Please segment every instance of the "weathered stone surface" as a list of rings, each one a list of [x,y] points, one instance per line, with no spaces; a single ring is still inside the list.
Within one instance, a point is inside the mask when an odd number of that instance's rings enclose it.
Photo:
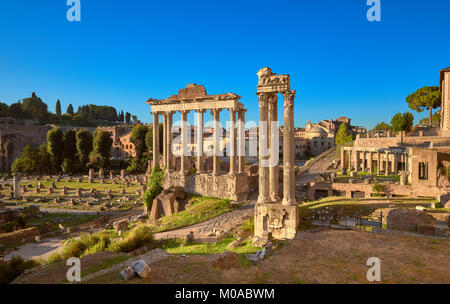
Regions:
[[[135,272],[133,268],[129,266],[125,269],[121,271],[120,270],[120,274],[124,280],[129,280],[135,277]]]
[[[126,220],[123,220],[116,222],[113,224],[114,228],[117,233],[121,231],[126,231],[128,227],[128,221]]]
[[[234,268],[238,268],[240,267],[239,256],[235,253],[230,251],[226,251],[222,253],[215,256],[214,257],[211,262],[211,266],[216,269],[222,270],[227,269]]]
[[[131,265],[131,268],[135,270],[133,271],[141,278],[149,278],[151,274],[151,270],[148,264],[143,260],[136,260],[138,261],[134,261]]]
[[[395,230],[410,231],[415,232],[418,230],[418,226],[433,226],[434,221],[432,217],[424,212],[419,210],[413,209],[408,209],[405,208],[401,209],[394,209],[389,212],[387,218],[387,228],[390,229]]]
[[[185,199],[186,195],[185,193],[180,187],[171,187],[171,188],[163,190],[159,196],[154,199],[151,210],[149,219],[152,221],[156,221],[163,216],[171,215],[177,213],[182,210],[182,206],[179,204]]]

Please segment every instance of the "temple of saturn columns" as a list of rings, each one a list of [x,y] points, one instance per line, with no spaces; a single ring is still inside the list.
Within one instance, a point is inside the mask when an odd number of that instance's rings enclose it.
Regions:
[[[179,90],[178,94],[162,100],[151,99],[147,101],[151,108],[153,116],[153,147],[159,147],[159,115],[163,117],[163,152],[161,163],[159,149],[153,149],[153,167],[162,166],[166,169],[163,187],[168,188],[172,186],[183,187],[186,192],[194,194],[215,197],[227,198],[238,201],[246,199],[248,191],[247,175],[245,171],[245,110],[243,104],[239,102],[240,96],[232,93],[213,95],[207,95],[205,88],[200,85],[190,84],[185,88]],[[212,160],[212,171],[207,171],[205,164],[206,158],[204,144],[204,114],[208,109],[211,113],[214,121],[213,143]],[[220,114],[225,108],[230,114],[230,127],[227,151],[229,158],[229,171],[224,173],[221,169],[221,157],[223,153],[220,143],[222,139],[220,120]],[[180,166],[176,170],[174,152],[172,148],[173,144],[173,116],[176,111],[181,112],[181,126],[180,135],[181,139]],[[188,126],[187,119],[189,111],[195,111],[197,115],[197,124],[194,136],[195,144],[195,149],[194,153],[189,149],[191,128]],[[236,129],[236,117],[238,113],[238,123]]]
[[[291,239],[295,237],[299,221],[297,204],[295,198],[295,183],[294,160],[295,155],[294,138],[294,107],[295,91],[290,89],[290,76],[273,74],[271,69],[266,67],[258,71],[259,82],[257,88],[257,93],[259,100],[259,196],[255,208],[255,239],[261,238],[265,239],[271,236],[278,239]],[[278,140],[270,130],[278,128],[278,119],[277,115],[278,107],[277,93],[282,93],[284,100],[283,158],[283,194],[281,199],[278,192],[278,161],[271,161],[273,159],[278,160]],[[271,143],[275,140],[275,145]]]

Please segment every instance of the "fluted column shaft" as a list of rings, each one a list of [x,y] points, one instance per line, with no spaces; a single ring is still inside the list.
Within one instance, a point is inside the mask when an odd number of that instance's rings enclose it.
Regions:
[[[230,109],[230,115],[229,146],[229,157],[230,163],[229,174],[231,175],[236,174],[236,110],[232,109]]]
[[[173,156],[172,145],[173,137],[172,133],[173,117],[173,112],[168,112],[167,115],[167,128],[166,137],[167,137],[166,141],[167,157],[167,161],[166,166],[168,171],[172,171],[174,166]]]
[[[183,175],[188,173],[188,166],[187,162],[188,162],[187,156],[188,152],[188,132],[187,119],[187,115],[189,111],[185,110],[181,111],[181,167],[180,171]]]
[[[275,128],[278,129],[277,100],[277,94],[271,94],[269,98],[268,111],[268,139],[269,143],[270,155],[271,160],[269,166],[269,190],[270,198],[272,202],[277,202],[279,199],[278,191],[279,185],[279,177],[278,162],[275,161],[279,154],[279,139],[274,137],[273,131],[275,131]]]
[[[238,163],[239,161],[238,167],[239,173],[244,173],[245,171],[245,114],[246,110],[245,109],[241,109],[238,113],[239,113],[238,128]]]
[[[345,165],[345,151],[343,147],[341,145],[341,152],[340,154],[341,162],[340,166],[341,170],[344,169]]]
[[[159,119],[159,113],[154,111],[153,116],[153,168],[159,167]]]
[[[268,147],[267,132],[268,122],[268,103],[269,95],[264,93],[258,93],[259,101],[259,166],[259,190],[258,203],[261,204],[267,203],[269,200],[269,170],[267,162],[268,158],[268,155],[266,155]]]
[[[204,160],[203,153],[203,115],[205,111],[203,110],[197,110],[197,132],[196,136],[197,156],[197,173],[203,173],[204,168],[203,161]]]
[[[212,109],[211,112],[213,116],[214,124],[214,137],[213,135],[214,145],[213,166],[213,175],[217,175],[220,174],[220,131],[221,133],[220,126],[220,113],[221,109]]]
[[[168,125],[167,113],[164,113],[162,114],[163,118],[163,167],[167,167],[168,161],[168,157],[167,152],[168,154],[167,143],[167,129],[168,131],[167,123]]]
[[[283,196],[282,205],[296,205],[295,194],[295,178],[294,165],[295,157],[294,134],[294,108],[295,90],[291,90],[284,93],[284,118],[283,151],[283,162],[284,166],[283,183]]]

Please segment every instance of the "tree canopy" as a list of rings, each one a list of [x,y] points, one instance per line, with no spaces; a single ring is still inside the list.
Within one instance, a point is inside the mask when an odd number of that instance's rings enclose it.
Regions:
[[[346,123],[342,123],[339,128],[336,135],[336,140],[335,138],[336,145],[341,145],[352,141],[353,139],[353,135],[348,131],[348,127]]]
[[[410,132],[412,128],[414,119],[414,117],[411,112],[407,112],[402,114],[400,113],[395,114],[391,120],[392,130],[397,133],[397,132],[402,131]]]
[[[429,110],[429,125],[432,126],[432,110],[437,108],[440,106],[441,98],[440,88],[437,86],[427,86],[418,90],[407,97],[406,100],[410,108],[420,113],[427,109]]]

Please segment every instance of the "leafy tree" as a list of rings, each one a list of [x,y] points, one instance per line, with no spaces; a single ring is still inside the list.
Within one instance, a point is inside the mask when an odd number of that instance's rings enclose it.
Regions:
[[[436,127],[438,127],[440,126],[441,118],[440,111],[436,111],[432,116],[432,125]],[[420,124],[425,124],[429,123],[429,118],[425,118],[425,119],[420,120]]]
[[[371,190],[375,192],[378,197],[384,196],[383,195],[383,193],[384,189],[382,185],[377,182],[376,182]]]
[[[40,173],[38,174],[49,173],[51,170],[51,165],[50,156],[47,150],[47,146],[44,142],[39,148],[35,149],[30,146],[31,145],[26,145],[22,151],[21,155],[13,162],[12,167],[12,172],[19,172],[29,174]]]
[[[136,115],[132,115],[132,119],[134,123],[138,123],[138,120]]]
[[[29,113],[31,117],[36,118],[44,117],[47,114],[48,110],[47,104],[44,103],[41,99],[42,98],[37,97],[35,93],[33,91],[31,98],[27,98],[23,99],[22,106],[22,110],[25,112]]]
[[[383,131],[392,130],[392,126],[384,122],[380,122],[382,123],[377,124],[374,129],[376,131]]]
[[[346,123],[342,123],[340,126],[336,135],[336,140],[335,138],[336,145],[341,145],[352,141],[353,139],[353,138],[352,134],[349,133],[348,128]]]
[[[87,130],[79,130],[76,134],[76,143],[77,153],[80,161],[83,168],[85,167],[89,160],[89,156],[93,149],[93,137],[91,133]]]
[[[47,132],[47,148],[50,155],[51,161],[53,165],[54,170],[57,172],[61,171],[60,170],[63,159],[64,146],[63,139],[63,133],[60,128],[55,128]]]
[[[126,112],[125,116],[125,120],[127,124],[130,123],[131,119],[131,114],[128,112]]]
[[[432,110],[440,106],[441,98],[440,88],[437,86],[429,86],[431,87],[426,86],[418,90],[412,94],[407,97],[406,100],[410,108],[420,113],[427,109],[429,110],[429,125],[432,126]]]
[[[153,126],[149,126],[145,137],[145,140],[148,151],[152,151],[153,147]]]
[[[135,145],[136,155],[136,159],[140,161],[145,153],[149,150],[148,149],[146,142],[146,134],[148,133],[148,129],[146,126],[142,125],[137,125],[139,126],[134,127],[131,134],[130,141]]]
[[[56,103],[55,112],[58,117],[61,116],[61,104],[59,98]]]
[[[163,188],[164,174],[163,170],[158,167],[154,167],[156,168],[153,168],[152,172],[149,178],[149,184],[148,188],[145,193],[143,199],[143,203],[146,209],[147,213],[151,211],[153,200],[162,192]]]
[[[93,150],[90,155],[90,161],[92,165],[102,167],[100,168],[105,168],[109,167],[110,163],[110,152],[113,144],[113,140],[109,132],[103,131],[97,129],[94,134],[93,146]]]
[[[67,107],[66,113],[70,115],[71,116],[75,115],[74,114],[74,110],[72,104],[69,104],[68,109]]]
[[[124,114],[123,110],[122,110],[119,115],[119,117],[118,121],[122,123],[123,123],[125,118],[124,119]]]
[[[67,130],[63,137],[63,142],[64,146],[63,155],[64,159],[69,159],[74,160],[76,159],[77,149],[77,137],[76,139],[77,132],[74,130]]]
[[[404,131],[408,132],[411,131],[413,124],[414,119],[413,115],[409,112],[407,112],[402,114],[400,113],[396,113],[398,114],[394,115],[391,121],[392,129],[395,132]]]
[[[13,117],[14,118],[20,118],[25,116],[25,114],[22,108],[22,104],[19,102],[18,102],[10,105],[9,110],[9,115]]]
[[[1,103],[0,101],[0,117],[7,117],[9,113],[9,106],[5,103]]]

